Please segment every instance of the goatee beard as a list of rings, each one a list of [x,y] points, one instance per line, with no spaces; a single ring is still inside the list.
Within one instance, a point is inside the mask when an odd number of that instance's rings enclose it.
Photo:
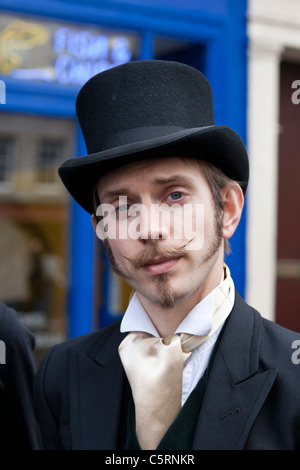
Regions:
[[[155,280],[157,285],[157,290],[159,297],[159,303],[162,308],[166,309],[170,309],[174,307],[176,302],[175,298],[169,286],[169,280],[170,276],[169,275],[164,273],[157,276]]]

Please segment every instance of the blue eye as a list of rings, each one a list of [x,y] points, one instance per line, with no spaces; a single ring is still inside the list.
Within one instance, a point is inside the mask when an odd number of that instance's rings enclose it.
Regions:
[[[171,193],[170,196],[172,200],[178,200],[182,198],[183,194],[183,193],[179,191],[175,191]]]
[[[129,204],[122,204],[124,205],[120,205],[119,208],[118,206],[116,210],[119,212],[127,212],[129,210],[130,206]]]

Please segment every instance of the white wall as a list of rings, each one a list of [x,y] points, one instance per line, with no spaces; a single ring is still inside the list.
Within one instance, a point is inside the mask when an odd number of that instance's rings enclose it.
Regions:
[[[248,195],[247,239],[247,274],[246,299],[250,305],[258,309],[264,317],[275,321],[276,278],[277,222],[278,139],[279,127],[279,82],[280,62],[283,57],[293,56],[293,58],[300,57],[300,0],[249,0],[248,9],[248,36],[249,40],[248,55],[248,147],[250,163],[250,181]]]

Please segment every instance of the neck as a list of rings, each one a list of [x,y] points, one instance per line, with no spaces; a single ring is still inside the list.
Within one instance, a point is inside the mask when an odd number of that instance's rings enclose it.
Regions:
[[[162,307],[160,303],[143,296],[137,292],[137,295],[140,301],[155,327],[160,336],[164,338],[174,333],[180,324],[193,308],[202,300],[214,289],[218,286],[222,278],[224,262],[223,253],[220,254],[215,261],[212,268],[208,273],[204,273],[202,281],[196,290],[181,298],[177,299],[172,307]]]

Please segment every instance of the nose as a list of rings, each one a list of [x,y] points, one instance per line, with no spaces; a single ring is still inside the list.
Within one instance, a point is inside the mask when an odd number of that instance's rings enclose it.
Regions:
[[[139,238],[142,240],[161,239],[165,239],[169,238],[170,234],[170,221],[165,215],[159,204],[151,204],[142,206],[139,221]]]

